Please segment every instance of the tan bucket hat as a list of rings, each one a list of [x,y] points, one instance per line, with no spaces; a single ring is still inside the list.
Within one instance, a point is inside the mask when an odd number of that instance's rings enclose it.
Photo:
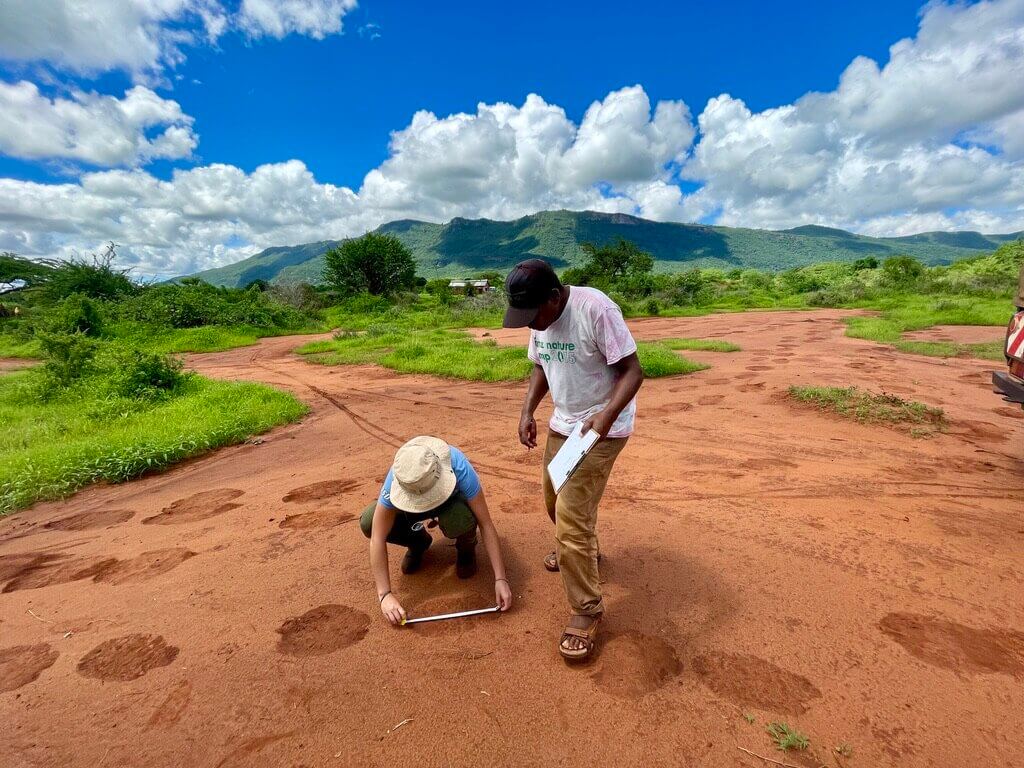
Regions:
[[[393,464],[393,481],[390,492],[390,501],[399,510],[416,513],[429,511],[439,506],[451,496],[457,485],[457,479],[452,468],[450,447],[444,440],[430,436],[417,436],[405,443],[396,453]]]

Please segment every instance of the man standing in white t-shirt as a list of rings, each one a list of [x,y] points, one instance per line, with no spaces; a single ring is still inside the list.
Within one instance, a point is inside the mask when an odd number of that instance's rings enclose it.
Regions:
[[[614,463],[634,428],[635,397],[644,379],[634,341],[624,321],[620,308],[603,293],[590,287],[563,286],[551,267],[544,260],[530,259],[515,266],[505,282],[509,305],[503,326],[531,328],[528,356],[534,363],[519,425],[519,440],[530,449],[537,446],[535,409],[549,391],[555,407],[550,423],[545,448],[543,486],[546,508],[554,524],[557,549],[545,558],[545,568],[561,573],[572,616],[559,642],[559,652],[568,660],[583,660],[591,654],[603,608],[598,568],[599,550],[596,529],[598,506]],[[546,467],[578,423],[583,423],[583,433],[593,429],[602,436],[556,496]]]

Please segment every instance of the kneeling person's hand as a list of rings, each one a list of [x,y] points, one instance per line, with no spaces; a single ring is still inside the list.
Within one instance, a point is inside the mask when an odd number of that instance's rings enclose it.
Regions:
[[[389,593],[385,596],[380,605],[382,613],[392,625],[397,626],[401,625],[406,618],[406,612],[400,603],[394,595]]]
[[[506,611],[511,607],[513,599],[510,587],[508,581],[504,579],[500,579],[495,581],[495,593],[497,605],[502,612]]]

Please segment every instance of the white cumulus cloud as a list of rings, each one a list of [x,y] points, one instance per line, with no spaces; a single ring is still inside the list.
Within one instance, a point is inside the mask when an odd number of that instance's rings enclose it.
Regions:
[[[356,0],[243,0],[238,16],[238,22],[241,28],[254,36],[268,36],[280,39],[289,34],[296,33],[318,39],[342,32],[343,16],[357,6]]]
[[[279,38],[294,33],[319,39],[342,32],[342,17],[356,6],[356,0],[244,0],[237,10],[217,0],[3,0],[0,4],[0,59],[22,62],[45,62],[59,69],[89,76],[109,70],[124,70],[140,81],[160,79],[162,72],[183,62],[189,47],[214,42],[230,29],[239,29],[252,38],[268,37]]]
[[[652,107],[642,89],[634,87],[614,92],[592,106],[580,126],[569,120],[562,109],[531,94],[520,107],[503,103],[478,106],[476,113],[439,118],[429,112],[417,112],[408,127],[392,135],[390,158],[367,174],[359,191],[317,182],[309,169],[298,160],[264,165],[249,174],[233,166],[218,164],[176,171],[167,182],[141,170],[113,170],[86,174],[76,183],[48,184],[0,179],[0,248],[27,254],[59,256],[96,248],[108,239],[124,245],[123,254],[145,274],[176,274],[237,260],[265,247],[356,235],[392,219],[410,217],[441,221],[457,216],[515,217],[548,207],[681,215],[681,198],[670,178],[694,137],[688,111],[682,102],[663,102]],[[600,173],[600,149],[609,145],[604,133],[630,146],[625,161],[619,158],[607,175]]]
[[[1024,140],[1021,131],[1024,121],[1024,0],[997,0],[970,5],[933,3],[924,8],[917,37],[894,43],[885,66],[860,56],[843,71],[835,92],[810,93],[793,104],[753,113],[742,100],[725,94],[710,100],[698,119],[701,138],[683,174],[705,185],[701,191],[721,211],[720,222],[749,226],[783,227],[807,223],[823,223],[870,232],[902,232],[914,227],[1024,229]]]
[[[94,93],[73,92],[69,98],[48,98],[31,82],[6,83],[0,80],[0,154],[29,159],[58,159],[84,162],[101,166],[135,165],[159,158],[189,158],[198,143],[192,128],[193,118],[183,113],[177,102],[162,98],[146,87],[136,86],[127,91],[122,99]]]

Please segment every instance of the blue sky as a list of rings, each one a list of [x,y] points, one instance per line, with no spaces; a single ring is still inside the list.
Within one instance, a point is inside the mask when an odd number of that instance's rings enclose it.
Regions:
[[[657,219],[778,228],[816,222],[877,235],[937,229],[1023,229],[1024,90],[1011,84],[1024,81],[1024,0],[921,4],[916,2],[792,3],[409,3],[344,0],[166,0],[159,12],[118,0],[93,0],[89,20],[68,0],[10,0],[0,7],[0,248],[54,257],[81,252],[115,238],[128,260],[154,275],[226,263],[268,246],[357,234],[392,218],[407,216],[442,221],[457,215],[508,218],[551,207],[624,211]]]
[[[697,108],[722,91],[742,97],[754,111],[791,102],[808,91],[833,89],[840,71],[858,54],[883,59],[891,42],[915,32],[920,2],[889,0],[885,2],[697,3],[638,3],[629,8],[620,3],[519,3],[512,9],[495,3],[457,2],[440,5],[404,2],[367,2],[345,17],[345,34],[314,40],[294,34],[282,40],[251,41],[234,34],[221,40],[218,47],[193,50],[169,88],[159,89],[195,118],[201,141],[198,162],[228,162],[250,172],[258,165],[290,158],[303,159],[320,181],[357,187],[367,172],[386,158],[389,132],[406,125],[415,110],[428,109],[439,115],[474,110],[478,102],[521,102],[531,91],[560,106],[577,122],[591,102],[615,89],[640,83],[652,99],[680,99]],[[33,180],[55,180],[65,176],[57,166],[0,157],[0,175]],[[68,78],[81,88],[121,93],[133,83],[127,73],[113,72],[99,78]],[[14,80],[22,66],[0,66],[0,76]],[[177,163],[161,163],[151,170],[165,178]]]

